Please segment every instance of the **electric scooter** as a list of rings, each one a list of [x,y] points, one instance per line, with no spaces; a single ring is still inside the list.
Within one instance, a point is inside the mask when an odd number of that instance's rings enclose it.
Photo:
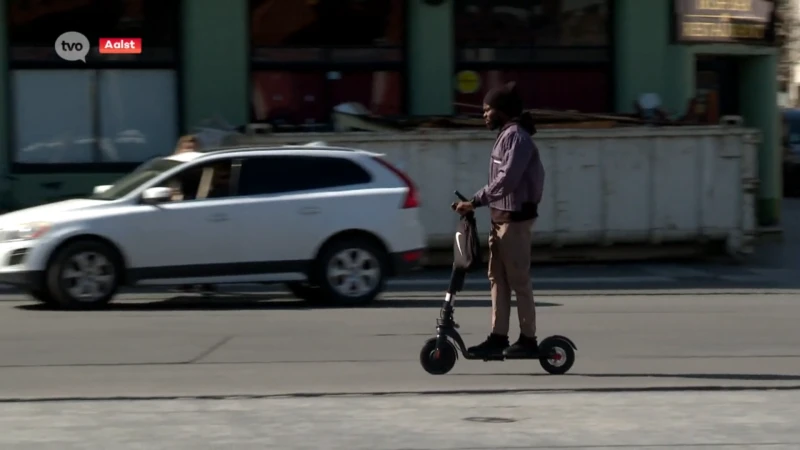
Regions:
[[[567,337],[559,335],[551,335],[540,342],[537,356],[520,358],[508,357],[501,354],[490,357],[470,354],[467,347],[458,330],[459,326],[454,319],[454,312],[455,294],[462,290],[468,269],[456,265],[454,261],[449,287],[446,293],[444,303],[440,311],[440,316],[437,320],[436,337],[431,338],[426,341],[420,352],[420,363],[425,371],[434,375],[442,375],[448,373],[454,366],[458,358],[459,351],[466,360],[503,361],[507,359],[538,359],[542,368],[550,374],[559,375],[567,373],[575,363],[575,352],[577,348],[573,341]],[[477,231],[474,218],[474,212],[469,212],[463,219],[468,226],[475,228],[471,231],[477,240]],[[456,190],[455,195],[462,201],[469,201]],[[460,253],[464,250],[462,245],[457,240],[456,245]],[[460,237],[457,232],[456,239]]]

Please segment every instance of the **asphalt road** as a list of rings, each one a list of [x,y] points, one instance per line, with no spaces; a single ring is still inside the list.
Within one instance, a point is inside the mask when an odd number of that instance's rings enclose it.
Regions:
[[[226,293],[211,300],[152,292],[126,293],[121,303],[104,312],[66,312],[43,309],[10,292],[0,297],[0,414],[0,448],[212,448],[341,449],[572,448],[665,445],[669,448],[799,448],[800,432],[795,431],[800,410],[800,352],[800,294],[791,278],[762,274],[762,278],[705,277],[672,268],[671,274],[621,276],[614,282],[601,276],[552,276],[538,291],[540,337],[558,332],[576,340],[579,359],[569,376],[547,376],[536,362],[488,363],[460,360],[450,375],[428,376],[417,363],[420,347],[433,331],[444,284],[434,278],[397,284],[375,307],[360,309],[307,309],[280,292]],[[459,299],[456,315],[468,344],[484,338],[488,327],[488,297],[477,279]]]

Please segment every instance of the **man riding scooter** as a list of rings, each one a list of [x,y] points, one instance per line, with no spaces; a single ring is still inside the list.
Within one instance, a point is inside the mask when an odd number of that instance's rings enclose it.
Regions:
[[[492,330],[486,341],[467,350],[470,354],[476,356],[502,355],[515,358],[538,357],[538,344],[536,334],[536,314],[530,274],[532,227],[538,215],[538,206],[542,197],[545,174],[538,149],[531,138],[536,132],[532,115],[523,111],[523,102],[514,82],[489,91],[483,101],[484,118],[488,128],[499,131],[490,155],[489,182],[473,196],[471,201],[456,204],[456,211],[463,215],[479,207],[488,206],[491,218],[488,277],[491,285],[492,311]],[[512,290],[516,296],[521,335],[513,345],[509,345],[509,328]]]

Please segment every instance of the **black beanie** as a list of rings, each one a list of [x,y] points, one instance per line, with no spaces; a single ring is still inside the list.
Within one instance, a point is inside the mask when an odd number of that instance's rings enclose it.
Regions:
[[[504,85],[497,87],[489,91],[484,98],[483,103],[507,115],[511,118],[515,118],[521,115],[523,111],[523,101],[516,88],[516,82],[509,82]]]

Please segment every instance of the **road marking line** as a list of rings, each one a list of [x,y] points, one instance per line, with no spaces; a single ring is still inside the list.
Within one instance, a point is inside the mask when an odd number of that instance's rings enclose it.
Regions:
[[[674,283],[678,281],[674,278],[662,276],[643,276],[621,277],[560,277],[538,278],[533,276],[533,285],[544,284],[599,284],[630,283],[665,282]],[[441,279],[406,279],[390,280],[387,284],[390,286],[414,286],[437,285],[445,285],[449,283],[449,279],[439,278]],[[488,280],[484,278],[482,279],[469,279],[465,280],[465,285],[488,285]]]
[[[647,276],[611,277],[545,277],[541,278],[533,276],[532,280],[534,285],[543,284],[616,284],[643,283],[662,282],[675,283],[679,281],[671,276]],[[446,286],[449,282],[449,278],[416,278],[412,279],[399,279],[389,280],[386,285],[391,286],[400,287],[407,286],[419,286],[442,285]],[[485,286],[490,282],[485,278],[478,278],[477,274],[475,279],[469,279],[465,280],[465,285],[470,286]],[[0,285],[0,292],[22,292],[11,286],[4,286]],[[257,283],[251,284],[244,283],[238,285],[239,287],[250,286],[258,286],[264,288],[268,287]],[[149,288],[157,288],[157,286],[146,286]]]
[[[769,268],[749,268],[748,271],[754,274],[757,274],[761,276],[771,278],[775,278],[796,277],[800,271],[793,269]]]
[[[659,276],[664,276],[674,278],[706,278],[714,276],[709,272],[696,269],[677,266],[662,266],[658,267],[645,267],[642,269],[651,274]]]
[[[778,279],[763,275],[747,274],[742,274],[738,275],[723,275],[718,277],[719,279],[732,282],[746,283],[749,282],[759,282],[778,281]]]

